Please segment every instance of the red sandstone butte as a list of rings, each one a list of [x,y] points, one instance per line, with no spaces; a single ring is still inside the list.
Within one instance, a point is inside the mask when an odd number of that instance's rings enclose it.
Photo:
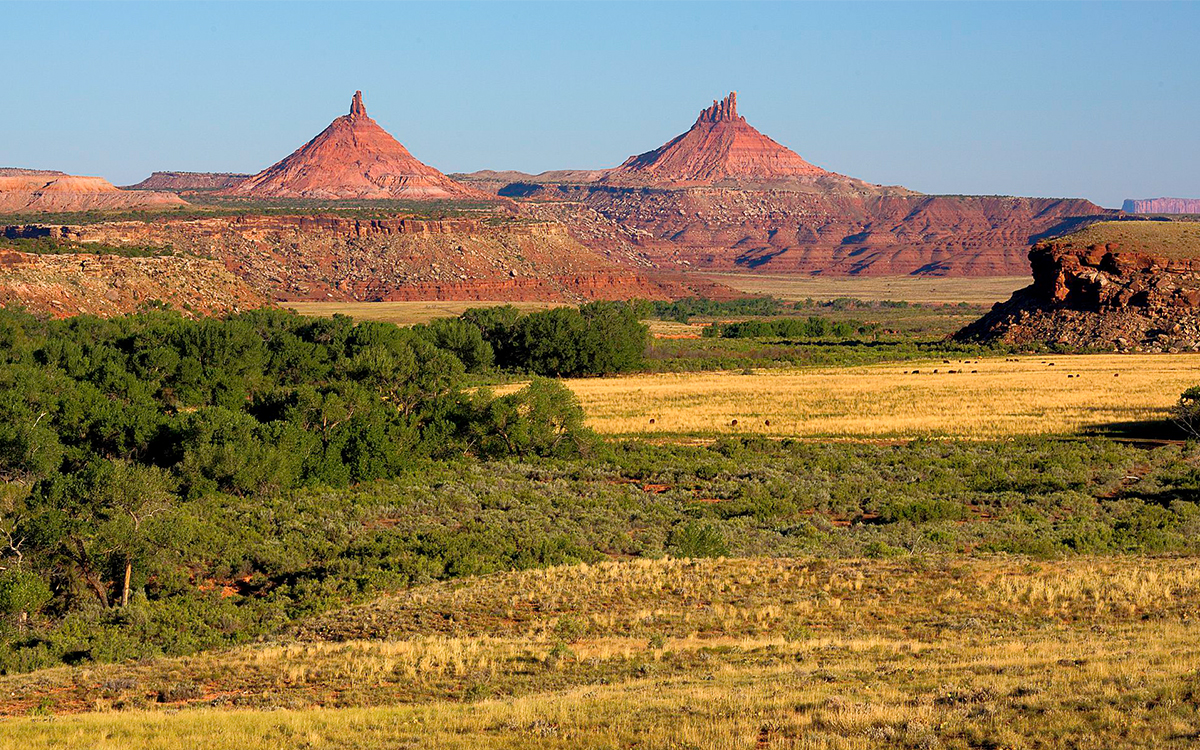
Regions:
[[[644,184],[677,186],[698,185],[716,185],[728,182],[771,182],[832,176],[834,174],[808,162],[796,153],[761,133],[738,114],[736,92],[731,92],[726,98],[701,111],[696,121],[688,131],[655,150],[631,157],[599,180],[604,184],[623,185]]]
[[[488,200],[491,196],[455,181],[412,156],[409,151],[368,116],[360,92],[355,92],[349,113],[334,120],[324,131],[286,158],[263,171],[240,182],[223,192],[229,195],[266,198],[351,199]]]

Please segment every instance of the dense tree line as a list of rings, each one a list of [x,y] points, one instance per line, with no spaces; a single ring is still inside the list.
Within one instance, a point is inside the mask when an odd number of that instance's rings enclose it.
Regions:
[[[879,324],[850,320],[833,321],[817,316],[811,316],[805,319],[795,318],[781,318],[766,320],[752,320],[727,323],[714,323],[703,328],[703,336],[711,338],[809,338],[813,339],[828,338],[837,338],[841,339],[874,334],[879,331]]]
[[[764,317],[784,314],[792,306],[772,297],[755,296],[736,299],[719,301],[700,298],[689,298],[673,301],[655,301],[648,304],[648,312],[658,319],[688,323],[693,316],[715,317],[722,316],[745,316]]]
[[[692,317],[772,317],[793,314],[799,311],[827,309],[838,311],[853,310],[902,309],[913,307],[923,307],[921,303],[887,300],[868,300],[846,297],[823,300],[808,299],[791,302],[768,296],[751,296],[729,300],[713,300],[701,298],[690,298],[673,301],[659,301],[638,303],[641,317],[653,317],[660,320],[671,320],[687,324]],[[965,302],[957,307],[970,307]]]

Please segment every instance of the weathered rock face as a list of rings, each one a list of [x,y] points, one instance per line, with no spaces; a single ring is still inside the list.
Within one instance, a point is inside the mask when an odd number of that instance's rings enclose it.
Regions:
[[[74,176],[62,172],[6,168],[0,170],[0,213],[74,212],[96,210],[152,209],[186,205],[185,201],[176,195],[119,189],[103,178]]]
[[[1170,222],[1104,222],[1063,238],[1036,244],[1029,254],[1035,281],[955,336],[961,340],[997,340],[1016,345],[1049,344],[1079,349],[1200,350],[1200,223]]]
[[[292,154],[269,168],[226,189],[225,194],[245,197],[336,200],[341,199],[488,200],[493,199],[481,191],[459,184],[436,169],[421,162],[366,114],[360,91],[356,92],[349,113],[334,120],[328,128]]]
[[[1143,214],[1200,214],[1200,199],[1172,198],[1165,198],[1149,199],[1128,199],[1124,201],[1123,210],[1130,213]]]
[[[478,219],[429,220],[397,219],[363,220],[332,216],[241,216],[152,222],[115,222],[74,226],[23,225],[3,228],[0,235],[31,238],[42,237],[82,244],[97,242],[111,245],[166,246],[200,256],[216,258],[258,292],[276,300],[317,300],[370,301],[438,299],[513,300],[664,299],[705,293],[718,296],[731,293],[704,281],[702,291],[686,279],[645,273],[618,264],[582,246],[557,223],[517,223],[494,225]]]
[[[219,261],[184,256],[126,257],[111,255],[77,254],[43,255],[6,250],[0,241],[0,306],[17,303],[34,313],[60,317],[86,313],[106,316],[131,312],[147,301],[158,300],[191,314],[216,314],[260,307],[267,304],[267,299],[232,274]]]
[[[215,190],[228,188],[250,177],[249,174],[164,171],[155,171],[151,176],[136,184],[129,186],[130,189],[176,191],[199,190]]]
[[[631,157],[624,163],[599,178],[601,184],[664,187],[769,184],[833,176],[830,172],[810,164],[797,154],[757,131],[737,111],[736,91],[702,111],[690,130],[657,149]]]
[[[522,212],[542,217],[552,212],[582,242],[595,250],[626,254],[632,249],[653,265],[666,269],[760,270],[768,272],[844,274],[915,274],[960,276],[1028,275],[1028,247],[1042,235],[1062,232],[1082,218],[1113,214],[1086,200],[965,196],[936,196],[891,194],[868,189],[752,190],[722,188],[638,189],[560,185],[531,187],[531,197],[521,202]]]

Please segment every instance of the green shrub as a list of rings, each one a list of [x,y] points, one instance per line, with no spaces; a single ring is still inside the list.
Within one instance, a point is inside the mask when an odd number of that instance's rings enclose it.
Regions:
[[[962,519],[966,515],[966,510],[961,502],[944,499],[937,499],[928,498],[916,500],[898,500],[887,503],[883,508],[880,514],[880,520],[886,523],[893,523],[904,521],[914,524],[920,524],[938,521]]]
[[[12,569],[0,573],[0,615],[26,615],[38,613],[53,598],[50,588],[41,576],[27,571]]]
[[[711,524],[691,520],[685,523],[677,525],[671,530],[667,540],[668,549],[673,557],[690,558],[720,557],[728,555],[728,547],[720,530]]]

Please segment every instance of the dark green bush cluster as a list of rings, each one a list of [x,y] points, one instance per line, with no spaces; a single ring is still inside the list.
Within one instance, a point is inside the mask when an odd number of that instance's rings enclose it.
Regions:
[[[809,309],[856,310],[902,309],[923,307],[922,303],[916,303],[900,300],[866,300],[850,297],[840,297],[821,301],[810,298],[794,303],[794,309],[799,310]]]
[[[418,333],[434,340],[452,339],[470,350],[469,361],[482,365],[490,359],[499,368],[549,376],[589,376],[629,371],[642,367],[649,330],[639,321],[636,306],[621,302],[592,302],[577,309],[562,307],[522,315],[513,305],[466,310],[456,321],[438,321],[416,329]]]
[[[15,250],[21,252],[45,255],[68,254],[86,254],[115,255],[125,257],[150,257],[175,254],[171,247],[139,246],[117,246],[101,243],[81,243],[58,240],[46,237],[38,238],[8,238],[0,237],[0,248]]]
[[[878,324],[851,320],[832,321],[818,316],[811,316],[806,319],[792,318],[780,318],[769,320],[754,320],[726,323],[715,323],[703,328],[703,336],[710,338],[795,338],[813,339],[834,338],[841,339],[874,334],[879,330]]]
[[[701,298],[690,298],[670,302],[658,301],[650,303],[648,313],[657,319],[688,323],[693,316],[715,317],[734,316],[746,316],[763,317],[781,315],[791,306],[786,303],[773,297],[747,297],[738,299],[718,301]]]

